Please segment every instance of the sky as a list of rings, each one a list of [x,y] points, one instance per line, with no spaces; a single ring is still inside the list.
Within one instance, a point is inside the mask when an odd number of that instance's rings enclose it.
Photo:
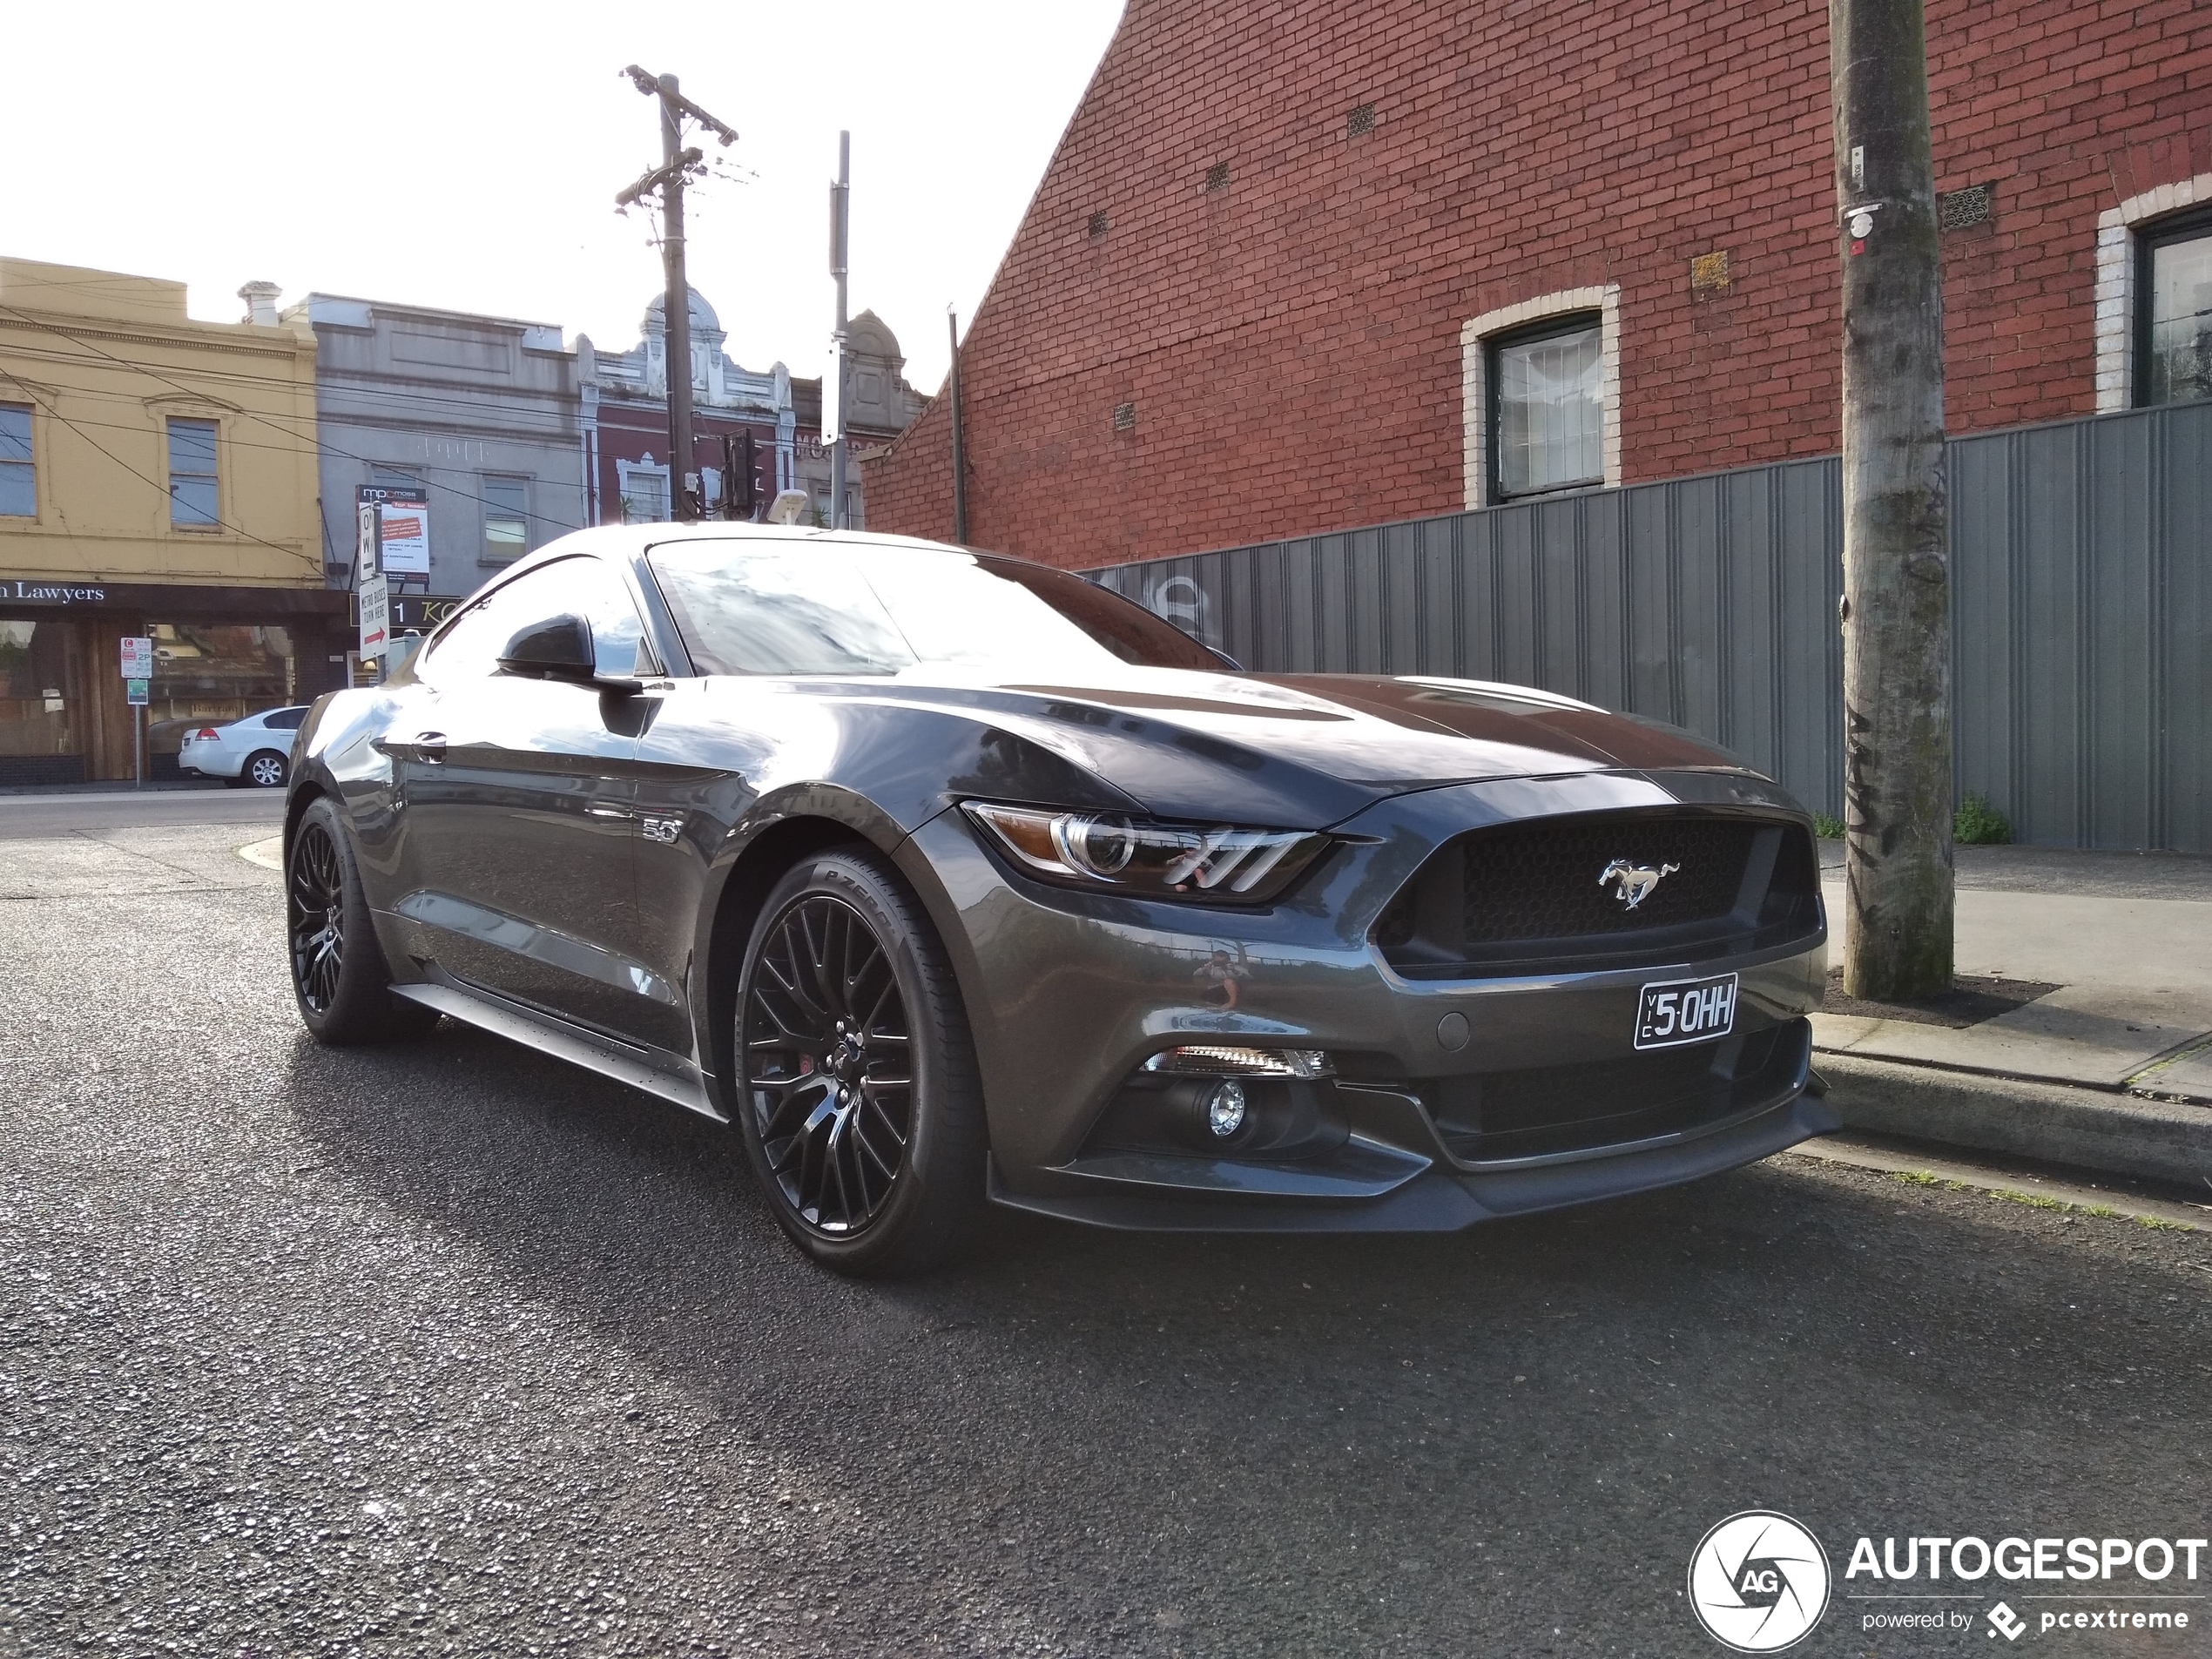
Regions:
[[[11,7],[0,141],[0,254],[185,280],[193,317],[237,320],[240,284],[262,278],[282,285],[282,307],[314,290],[551,322],[606,349],[628,350],[663,276],[648,214],[617,215],[615,193],[660,160],[658,106],[620,74],[625,64],[678,75],[684,92],[741,134],[730,149],[703,140],[717,171],[690,195],[689,279],[720,314],[732,357],[756,371],[780,359],[802,377],[820,373],[833,314],[826,224],[840,128],[852,132],[852,313],[873,308],[900,340],[911,383],[934,394],[947,368],[946,305],[955,305],[964,330],[1119,19],[1122,0],[873,0],[678,7],[398,0],[375,6],[124,3]]]

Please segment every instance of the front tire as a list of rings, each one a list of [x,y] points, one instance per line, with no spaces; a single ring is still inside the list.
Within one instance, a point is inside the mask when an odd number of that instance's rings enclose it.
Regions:
[[[340,813],[330,799],[313,801],[293,830],[286,862],[287,953],[297,1006],[310,1035],[324,1045],[346,1046],[418,1035],[428,1031],[439,1018],[435,1011],[395,998]]]
[[[737,1117],[747,1152],[780,1226],[814,1260],[846,1274],[896,1276],[931,1268],[965,1242],[982,1211],[986,1135],[980,1081],[963,1006],[946,954],[910,888],[889,865],[868,849],[842,848],[811,856],[786,873],[766,898],[747,947],[733,1015]]]

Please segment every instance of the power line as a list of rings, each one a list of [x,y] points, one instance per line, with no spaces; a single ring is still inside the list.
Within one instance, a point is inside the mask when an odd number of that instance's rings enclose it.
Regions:
[[[77,433],[85,442],[115,464],[147,484],[165,499],[174,502],[171,489],[113,454],[71,419],[51,406],[33,388],[2,367],[0,374],[4,374],[51,415]],[[312,563],[314,555],[273,543],[219,516],[210,516],[218,526],[293,558]]]

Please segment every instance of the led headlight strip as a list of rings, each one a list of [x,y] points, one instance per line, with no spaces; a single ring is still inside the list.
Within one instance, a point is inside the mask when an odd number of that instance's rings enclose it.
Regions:
[[[1025,868],[1049,879],[1093,888],[1112,888],[1143,896],[1257,903],[1279,894],[1327,844],[1328,837],[1314,832],[1170,822],[1115,813],[1055,812],[1040,808],[968,801],[963,811]]]

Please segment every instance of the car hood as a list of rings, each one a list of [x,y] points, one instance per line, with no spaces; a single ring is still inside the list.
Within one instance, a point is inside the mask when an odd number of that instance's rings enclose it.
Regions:
[[[1291,827],[1318,827],[1338,821],[1386,796],[1471,781],[1617,770],[1747,769],[1738,759],[1676,728],[1527,688],[1426,677],[1221,674],[1135,667],[1059,684],[1049,677],[964,676],[939,668],[840,687],[833,693],[958,713],[1037,745],[1089,772],[1146,810],[1165,816],[1238,816]]]

